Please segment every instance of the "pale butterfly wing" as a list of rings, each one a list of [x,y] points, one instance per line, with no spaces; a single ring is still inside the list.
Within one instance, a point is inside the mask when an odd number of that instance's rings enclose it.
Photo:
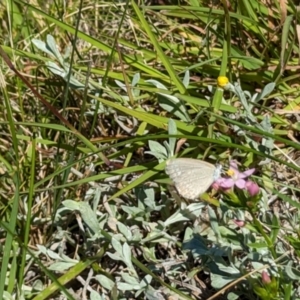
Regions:
[[[205,193],[215,180],[219,179],[221,168],[221,166],[216,167],[213,165],[204,161],[195,159],[187,158],[179,158],[177,159],[170,159],[166,164],[166,172],[170,178],[173,182],[179,194],[185,198],[190,199],[197,199],[201,194]]]

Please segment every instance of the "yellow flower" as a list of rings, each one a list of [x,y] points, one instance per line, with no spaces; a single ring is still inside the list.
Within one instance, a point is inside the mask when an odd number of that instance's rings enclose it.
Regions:
[[[224,88],[229,82],[229,79],[225,76],[219,76],[217,79],[217,83],[218,87]]]

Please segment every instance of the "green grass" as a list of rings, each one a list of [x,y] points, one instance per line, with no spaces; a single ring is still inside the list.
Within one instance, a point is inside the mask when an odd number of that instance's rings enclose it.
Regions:
[[[299,272],[299,149],[299,52],[297,26],[298,18],[297,7],[291,2],[232,1],[208,2],[199,0],[161,1],[161,5],[150,5],[150,1],[67,1],[33,1],[7,0],[0,3],[1,108],[0,115],[1,140],[0,147],[0,232],[1,242],[0,299],[166,299],[300,299]],[[184,199],[179,196],[165,172],[166,161],[172,156],[201,159],[213,163],[222,163],[226,172],[232,159],[238,161],[241,172],[253,168],[257,171],[249,179],[259,185],[259,194],[252,195],[240,188],[210,190],[195,201]],[[226,76],[231,83],[224,87],[218,86],[218,76]],[[202,183],[195,181],[195,188]]]

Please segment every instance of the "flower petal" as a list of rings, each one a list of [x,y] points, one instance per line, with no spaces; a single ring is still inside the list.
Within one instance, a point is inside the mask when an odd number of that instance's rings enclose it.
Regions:
[[[242,178],[238,179],[236,182],[235,180],[235,185],[240,189],[244,189],[246,185],[246,181],[243,179]]]
[[[231,160],[230,163],[230,169],[234,169],[232,170],[238,171],[238,166],[236,161],[235,160]]]
[[[254,173],[255,172],[255,168],[253,168],[248,170],[247,170],[242,173],[244,175],[247,177],[248,177]]]
[[[222,179],[217,181],[217,182],[221,188],[228,189],[234,186],[234,180],[231,178],[220,178]]]

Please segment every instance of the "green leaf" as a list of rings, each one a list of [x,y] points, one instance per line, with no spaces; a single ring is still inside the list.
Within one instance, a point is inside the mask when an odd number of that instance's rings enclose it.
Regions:
[[[186,90],[186,88],[178,77],[172,65],[162,49],[159,44],[153,32],[145,18],[144,14],[141,12],[137,4],[133,1],[132,2],[131,1],[132,5],[136,13],[142,24],[142,28],[146,31],[148,37],[152,43],[161,61],[168,73],[168,74],[172,80],[173,85],[174,84],[181,94],[185,94]]]
[[[187,111],[185,107],[181,101],[175,96],[161,93],[157,91],[158,97],[158,102],[161,107],[166,111],[171,113],[178,117],[181,120],[185,122],[189,122],[191,121]],[[147,80],[147,82],[152,84],[156,86],[158,88],[163,90],[167,90],[167,88],[162,84],[156,80]]]
[[[89,226],[89,227],[95,234],[99,232],[100,230],[100,228],[96,213],[92,210],[88,202],[79,202],[79,211],[85,224]]]
[[[274,214],[272,218],[271,236],[271,239],[274,244],[275,244],[276,240],[277,240],[277,237],[281,227],[280,222],[276,215]]]
[[[112,236],[111,243],[114,249],[120,257],[123,257],[123,251],[121,243],[116,239],[113,237]]]
[[[96,279],[100,284],[102,286],[109,291],[113,288],[115,284],[114,281],[113,281],[109,278],[108,277],[101,274],[100,275],[96,275],[95,277]]]
[[[117,225],[119,232],[125,237],[127,241],[131,241],[132,239],[132,234],[130,230],[129,230],[127,226],[120,222],[118,222]]]
[[[177,133],[177,128],[176,124],[173,119],[170,118],[168,124],[168,134],[171,135],[176,135]],[[169,157],[171,157],[173,156],[175,152],[176,142],[176,138],[174,137],[170,137],[169,140],[169,148],[171,152],[169,153]]]

